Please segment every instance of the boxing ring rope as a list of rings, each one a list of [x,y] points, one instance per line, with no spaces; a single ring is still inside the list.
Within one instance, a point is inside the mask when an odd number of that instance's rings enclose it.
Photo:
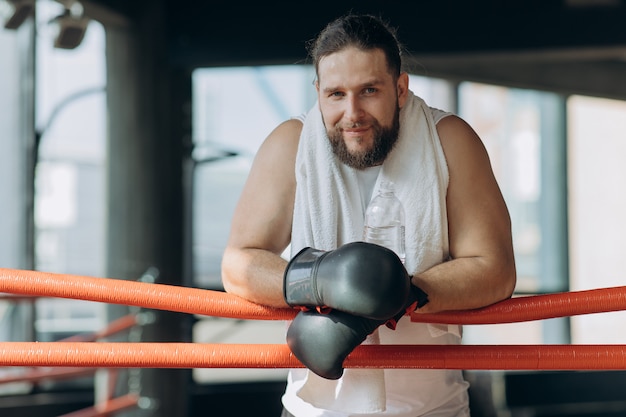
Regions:
[[[294,309],[275,309],[255,304],[229,294],[214,291],[191,288],[107,278],[99,278],[74,275],[0,268],[0,292],[16,294],[66,298],[123,305],[193,314],[231,318],[266,320],[287,320],[293,318],[296,313]]]
[[[221,344],[173,343],[57,342],[32,343],[28,342],[0,342],[0,366],[60,366],[122,368],[302,368],[303,366],[285,344]],[[611,370],[626,369],[626,345],[456,345],[363,345],[358,347],[349,355],[343,365],[348,368],[395,368],[418,369],[500,370],[585,370],[596,369]]]
[[[53,368],[47,366],[43,368],[35,368],[19,375],[5,376],[0,377],[0,385],[15,383],[40,383],[44,381],[57,381],[92,376],[98,371],[98,367],[65,367]],[[133,408],[139,405],[139,396],[133,393],[112,398],[113,387],[109,387],[106,400],[87,408],[58,417],[108,417],[117,412]],[[140,323],[138,316],[134,314],[128,314],[110,322],[103,329],[90,333],[71,336],[54,343],[63,342],[95,342],[101,339],[126,331]],[[43,297],[38,296],[4,295],[0,297],[0,301],[21,302],[26,301],[31,302]],[[117,371],[108,369],[109,374]]]
[[[626,286],[538,295],[514,297],[489,306],[477,309],[457,312],[443,312],[431,314],[424,314],[414,313],[411,317],[412,321],[419,322],[445,324],[464,324],[469,325],[514,323],[590,314],[612,312],[626,310]]]
[[[193,314],[231,318],[259,320],[288,320],[294,317],[297,311],[293,309],[277,309],[256,304],[227,293],[201,289],[106,278],[0,268],[0,292],[4,292],[22,295],[56,297],[125,305]],[[587,314],[626,310],[626,286],[511,298],[483,308],[467,311],[426,314],[412,314],[411,319],[416,322],[455,324],[489,324],[521,322]]]
[[[52,369],[48,368],[40,369],[33,369],[24,374],[0,377],[0,385],[18,382],[31,382],[35,383],[48,380],[54,380],[67,379],[91,375],[97,371],[97,368],[75,368],[62,368]],[[85,334],[80,334],[62,339],[53,343],[66,342],[94,342],[98,340],[121,332],[129,329],[139,323],[136,316],[133,313],[112,321],[104,328],[96,332]]]
[[[256,344],[143,343],[43,342],[0,342],[0,366],[61,366],[123,368],[143,367],[148,368],[296,368],[302,366],[286,345]],[[529,370],[626,369],[626,345],[462,345],[458,346],[420,345],[381,345],[377,346],[359,346],[344,362],[345,367],[489,370],[498,369]],[[207,290],[104,278],[99,278],[31,271],[0,269],[0,292],[77,299],[220,317],[265,320],[288,320],[297,313],[292,309],[275,309],[255,304],[229,294]],[[626,310],[626,286],[592,290],[513,298],[481,309],[451,313],[413,314],[412,321],[455,324],[483,324],[510,323],[585,314]]]

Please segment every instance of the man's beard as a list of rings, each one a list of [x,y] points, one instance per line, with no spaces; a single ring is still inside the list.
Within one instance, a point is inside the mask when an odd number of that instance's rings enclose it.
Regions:
[[[344,140],[341,128],[336,125],[328,134],[333,152],[341,162],[357,170],[361,170],[382,164],[385,159],[392,150],[398,138],[399,128],[399,107],[397,107],[391,126],[387,127],[381,126],[375,118],[372,123],[372,128],[374,132],[374,136],[373,147],[367,151],[354,153],[349,151]]]

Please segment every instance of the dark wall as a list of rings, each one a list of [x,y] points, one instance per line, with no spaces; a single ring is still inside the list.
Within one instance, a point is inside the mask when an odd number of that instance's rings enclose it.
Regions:
[[[196,66],[298,62],[305,58],[304,43],[313,38],[328,21],[350,11],[369,13],[380,16],[399,29],[399,36],[409,51],[417,55],[499,52],[580,48],[626,45],[626,32],[623,28],[626,15],[626,4],[620,0],[605,1],[567,0],[518,0],[500,1],[492,0],[466,1],[460,0],[418,1],[362,0],[358,2],[323,0],[311,3],[292,2],[166,0],[167,18],[162,29],[168,33],[169,42],[168,47],[175,65]],[[150,1],[95,0],[134,19],[143,14]]]
[[[546,0],[538,2],[455,1],[447,0],[432,2],[419,1],[405,2],[367,0],[358,2],[332,1],[315,2],[305,9],[302,5],[273,6],[271,2],[179,2],[170,4],[170,15],[171,53],[175,64],[196,66],[270,62],[293,63],[305,58],[304,43],[312,38],[328,21],[349,11],[372,13],[382,17],[398,28],[399,37],[411,53],[418,55],[514,51],[562,48],[584,48],[602,45],[626,44],[626,33],[623,29],[626,8],[620,3],[615,7],[592,8],[570,7],[562,0]]]
[[[622,74],[626,72],[626,0],[488,0],[466,1],[461,0],[415,1],[364,0],[357,2],[321,0],[310,4],[282,2],[162,0],[167,15],[149,34],[161,39],[158,47],[163,49],[168,65],[181,71],[190,71],[198,67],[305,63],[307,58],[305,45],[331,20],[350,11],[376,14],[398,29],[398,34],[407,51],[407,61],[417,74],[454,80],[466,80],[549,91],[565,94],[579,94],[622,99],[626,98],[626,83]],[[91,4],[106,8],[126,17],[131,27],[144,18],[155,1],[91,0]]]

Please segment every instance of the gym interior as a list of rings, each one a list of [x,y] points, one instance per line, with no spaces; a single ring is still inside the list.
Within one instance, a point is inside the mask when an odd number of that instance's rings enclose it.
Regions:
[[[626,166],[621,158],[626,155],[626,2],[622,0],[548,0],[400,2],[387,1],[247,2],[172,0],[4,0],[0,4],[0,127],[1,214],[0,267],[162,284],[221,292],[220,264],[233,210],[256,151],[273,126],[308,109],[315,101],[314,72],[307,58],[306,45],[328,21],[351,11],[375,14],[397,27],[412,90],[435,107],[455,112],[469,122],[483,140],[511,214],[518,279],[515,296],[530,297],[626,286],[622,260],[626,246]],[[8,366],[0,367],[0,416],[61,416],[222,417],[279,416],[287,369],[163,368],[70,369]],[[0,299],[0,342],[55,342],[88,335],[106,341],[284,344],[285,322],[228,318],[53,297],[15,297],[8,293]],[[626,369],[570,369],[553,370],[467,369],[473,417],[614,417],[626,415]],[[626,345],[624,311],[609,311],[521,322],[464,326],[465,345]],[[113,330],[110,323],[126,323]]]

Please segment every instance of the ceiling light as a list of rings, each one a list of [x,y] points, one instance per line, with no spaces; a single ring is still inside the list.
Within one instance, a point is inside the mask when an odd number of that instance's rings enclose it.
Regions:
[[[66,6],[64,13],[52,20],[51,23],[57,26],[57,34],[54,45],[55,47],[65,49],[75,49],[82,41],[86,32],[90,19],[83,14],[83,7],[79,2],[75,1],[64,5]]]
[[[4,0],[0,2],[0,13],[5,19],[4,27],[7,29],[18,29],[24,22],[29,17],[33,14],[35,6],[35,0]]]

